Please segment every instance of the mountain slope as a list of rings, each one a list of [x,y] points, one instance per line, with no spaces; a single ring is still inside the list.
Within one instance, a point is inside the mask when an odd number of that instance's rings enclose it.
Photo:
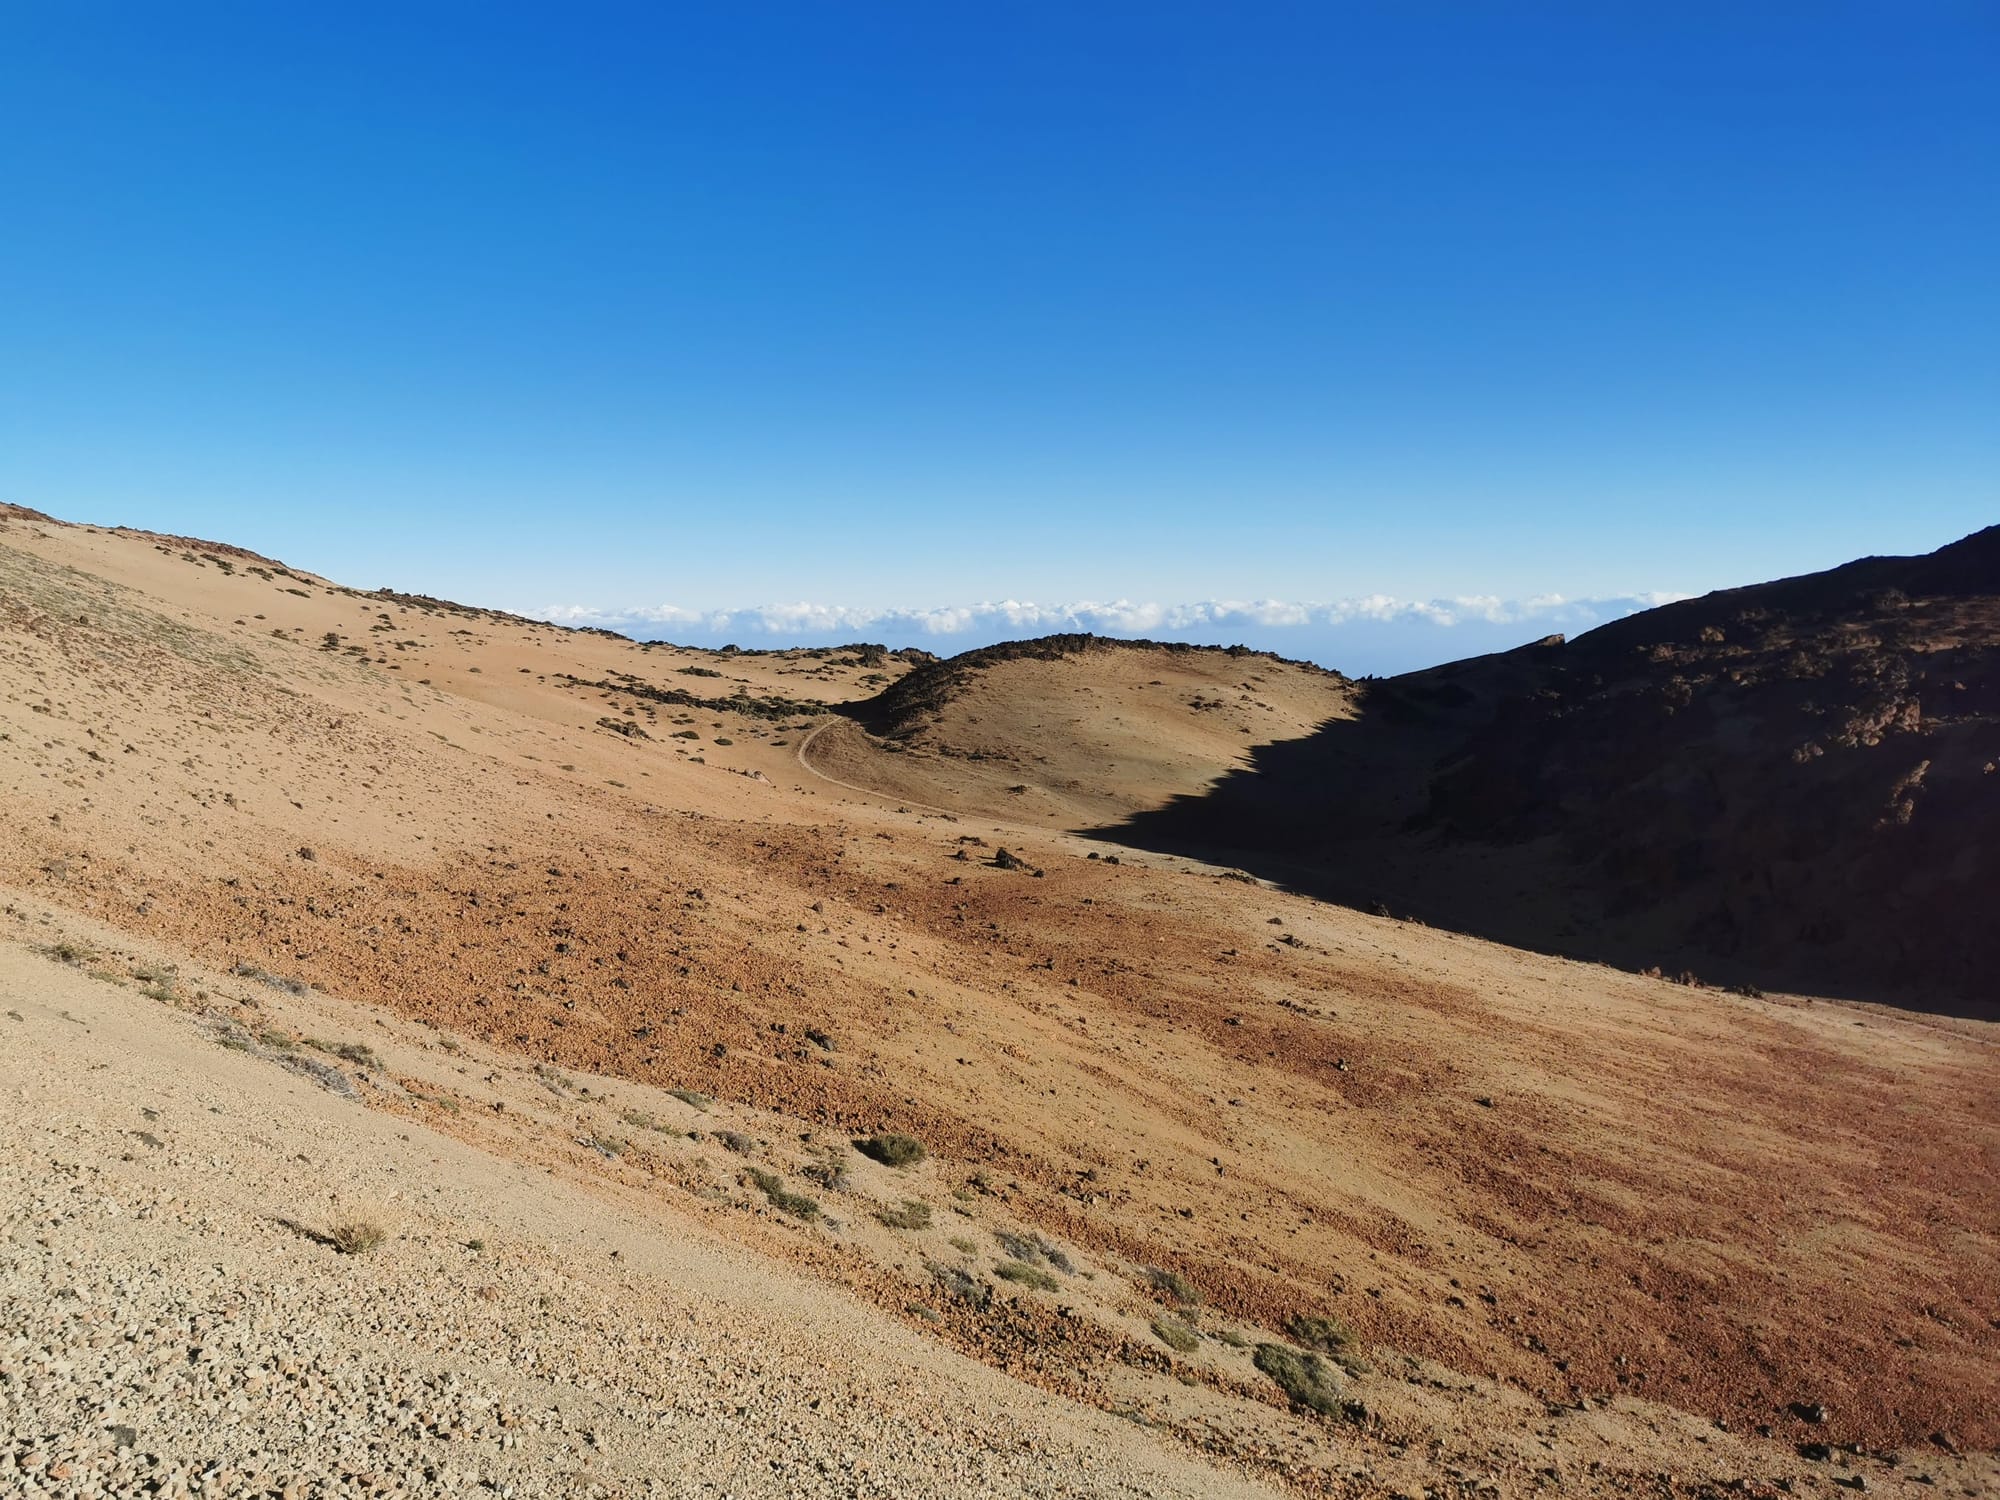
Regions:
[[[1580,637],[1368,685],[1359,714],[1300,742],[1274,747],[1206,794],[1130,820],[1116,836],[1140,844],[1219,845],[1323,894],[1373,901],[1508,941],[1721,978],[1992,1015],[2000,998],[2000,928],[1984,918],[2000,869],[2000,527],[1919,558],[1867,559],[1830,572],[1719,593],[1640,614]]]
[[[300,1180],[396,1185],[422,1175],[435,1136],[482,1155],[546,1239],[537,1263],[609,1255],[601,1239],[570,1233],[559,1205],[575,1194],[615,1208],[623,1234],[675,1246],[720,1236],[740,1252],[740,1295],[799,1319],[801,1351],[919,1340],[975,1391],[975,1360],[1065,1401],[1125,1415],[1164,1473],[1192,1453],[1225,1460],[1259,1484],[1347,1494],[1453,1486],[1473,1474],[1514,1492],[1560,1481],[1580,1494],[1804,1478],[1793,1444],[1831,1439],[1933,1463],[1930,1433],[1990,1447],[2000,1339],[1991,1029],[1857,1008],[1691,990],[1316,902],[1060,832],[1070,816],[1099,822],[1207,784],[1270,735],[1303,744],[1357,718],[1350,685],[1243,653],[1020,652],[969,675],[899,752],[868,737],[866,699],[926,668],[871,650],[700,654],[541,625],[416,596],[355,591],[267,560],[175,539],[0,515],[0,1034],[21,1201],[60,1201],[80,1154],[114,1177],[154,1151],[152,1073],[133,1070],[84,1027],[115,1030],[126,1058],[154,1034],[177,1068],[246,1115],[205,1121],[147,1188],[186,1198],[189,1257],[247,1255],[235,1238],[257,1212],[300,1219]],[[1332,1417],[1295,1409],[1256,1346],[1338,1343],[1353,1372]],[[257,1116],[297,1090],[339,1112],[368,1112],[316,1175]],[[976,772],[939,797],[873,795],[816,775],[823,741],[928,787],[930,770]],[[45,1216],[0,1224],[22,1305],[57,1292]],[[334,1297],[353,1266],[313,1240],[250,1269]],[[508,1239],[418,1203],[414,1266],[448,1264],[449,1239]],[[918,1138],[928,1156],[892,1167],[860,1153],[856,1138]],[[1048,1489],[1113,1494],[1119,1486],[1065,1457]],[[87,1131],[48,1090],[73,1083],[96,1122]],[[1466,669],[1481,684],[1534,670],[1532,660]],[[1145,772],[1101,777],[1106,741]],[[690,1333],[702,1358],[734,1357],[727,1337]],[[145,1233],[122,1225],[115,1240],[143,1264]],[[979,1491],[979,1476],[943,1473],[943,1494]],[[225,1182],[211,1158],[263,1163]],[[627,1331],[609,1310],[597,1334],[614,1347]]]
[[[1264,741],[1307,734],[1327,719],[1352,712],[1352,683],[1333,672],[1247,650],[1062,634],[983,648],[914,668],[877,696],[845,707],[846,720],[829,725],[807,752],[810,764],[823,774],[933,806],[1053,828],[1091,827],[1160,806],[1176,795],[1199,793]]]
[[[1737,984],[1815,991],[1971,1015],[2000,1015],[2000,927],[1984,919],[2000,864],[2000,527],[1917,558],[1869,558],[1822,573],[1721,592],[1634,615],[1566,643],[1560,637],[1383,681],[1357,682],[1262,655],[1055,636],[919,666],[877,697],[843,709],[859,727],[828,730],[810,752],[824,773],[901,798],[1240,867],[1293,888],[1367,909],[1390,909],[1518,945]]]

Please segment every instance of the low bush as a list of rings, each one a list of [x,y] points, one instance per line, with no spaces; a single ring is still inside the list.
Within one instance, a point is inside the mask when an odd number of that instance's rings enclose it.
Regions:
[[[306,1045],[339,1058],[354,1065],[377,1070],[381,1067],[381,1061],[367,1044],[356,1042],[329,1042],[321,1039],[307,1038]]]
[[[1177,1352],[1188,1353],[1198,1348],[1200,1341],[1199,1335],[1184,1323],[1168,1318],[1162,1318],[1152,1322],[1151,1331],[1161,1342]]]
[[[1007,1261],[995,1267],[994,1274],[1002,1279],[1038,1290],[1049,1291],[1055,1290],[1059,1284],[1054,1276],[1038,1267],[1017,1261]]]
[[[1271,1378],[1295,1404],[1323,1415],[1333,1415],[1339,1411],[1341,1394],[1339,1378],[1333,1369],[1316,1354],[1273,1343],[1262,1343],[1256,1347],[1254,1362],[1257,1369]]]
[[[932,1227],[933,1213],[929,1204],[909,1199],[897,1208],[885,1208],[877,1214],[878,1221],[887,1227],[902,1230],[923,1230]]]
[[[1171,1270],[1155,1267],[1147,1270],[1145,1277],[1147,1285],[1171,1298],[1174,1302],[1184,1307],[1198,1305],[1201,1300],[1199,1292],[1180,1274]]]
[[[1065,1275],[1076,1275],[1076,1268],[1065,1252],[1042,1235],[1027,1235],[1005,1230],[995,1230],[995,1239],[1008,1257],[1032,1265],[1046,1265]]]
[[[927,1262],[926,1268],[945,1296],[952,1300],[977,1309],[985,1309],[991,1301],[992,1287],[960,1268]]]
[[[895,1168],[907,1167],[923,1161],[928,1153],[921,1142],[907,1135],[888,1133],[855,1140],[853,1144],[856,1150],[878,1163]]]
[[[778,1175],[754,1166],[747,1171],[748,1178],[761,1191],[772,1206],[787,1214],[804,1219],[813,1219],[820,1215],[820,1207],[816,1200],[787,1190]]]
[[[1314,1316],[1296,1316],[1287,1323],[1287,1332],[1300,1343],[1329,1355],[1343,1370],[1352,1375],[1367,1374],[1371,1367],[1361,1352],[1357,1339],[1351,1328],[1337,1318]]]
[[[812,1162],[801,1168],[802,1175],[819,1186],[830,1192],[847,1192],[851,1184],[845,1161],[835,1159],[825,1159]]]

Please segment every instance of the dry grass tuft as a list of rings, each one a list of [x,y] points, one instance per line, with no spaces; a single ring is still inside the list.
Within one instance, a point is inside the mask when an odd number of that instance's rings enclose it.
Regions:
[[[1002,1279],[1042,1291],[1055,1291],[1059,1284],[1056,1278],[1041,1268],[1017,1261],[1010,1260],[996,1266],[993,1274]]]
[[[1169,1318],[1159,1318],[1152,1323],[1151,1331],[1161,1342],[1177,1352],[1190,1353],[1199,1347],[1200,1337],[1192,1328],[1177,1320]]]
[[[337,1221],[330,1226],[326,1234],[327,1243],[341,1255],[361,1255],[378,1247],[388,1239],[388,1229],[372,1217],[356,1214]]]
[[[1362,1354],[1357,1339],[1351,1328],[1337,1318],[1313,1316],[1295,1316],[1287,1325],[1287,1331],[1300,1343],[1329,1355],[1348,1374],[1357,1376],[1368,1373],[1372,1368]]]
[[[879,1222],[887,1227],[903,1230],[923,1230],[931,1227],[933,1220],[933,1212],[929,1204],[915,1200],[908,1200],[898,1207],[882,1209],[876,1216]]]

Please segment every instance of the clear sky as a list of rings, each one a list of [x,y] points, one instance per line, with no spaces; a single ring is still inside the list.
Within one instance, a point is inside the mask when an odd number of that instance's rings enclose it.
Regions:
[[[66,516],[231,539],[362,586],[388,584],[509,607],[702,612],[804,602],[849,613],[1117,601],[1166,611],[1204,601],[1453,600],[1609,599],[1702,589],[1940,543],[2000,518],[2000,8],[1984,0],[1787,3],[1024,3],[238,4],[0,3],[0,496]]]

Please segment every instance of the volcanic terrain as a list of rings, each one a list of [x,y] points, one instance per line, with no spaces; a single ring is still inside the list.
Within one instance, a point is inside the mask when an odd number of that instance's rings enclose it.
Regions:
[[[634,642],[406,594],[358,591],[228,546],[0,510],[0,1183],[0,1474],[30,1493],[363,1493],[485,1484],[517,1493],[958,1494],[1760,1494],[1830,1483],[1970,1496],[2000,1480],[2000,1074],[1992,1026],[1922,1008],[1973,993],[1992,939],[1978,922],[1995,792],[1986,549],[1694,601],[1583,638],[1379,684],[1244,652],[1055,638],[939,662],[875,648],[717,654]],[[1714,799],[1664,854],[1677,773]],[[1840,900],[1880,915],[1812,929]]]
[[[1014,809],[1121,843],[1236,863],[1299,890],[1540,949],[1730,984],[1807,990],[1985,1017],[2000,1016],[2000,927],[1985,919],[2000,867],[2000,526],[1918,558],[1870,558],[1824,573],[1726,591],[1645,612],[1565,643],[1561,637],[1392,679],[1354,682],[1268,659],[1059,636],[921,667],[863,710],[875,738],[839,759],[856,782],[1001,814]],[[1141,693],[1148,662],[1179,657],[1181,672]]]

